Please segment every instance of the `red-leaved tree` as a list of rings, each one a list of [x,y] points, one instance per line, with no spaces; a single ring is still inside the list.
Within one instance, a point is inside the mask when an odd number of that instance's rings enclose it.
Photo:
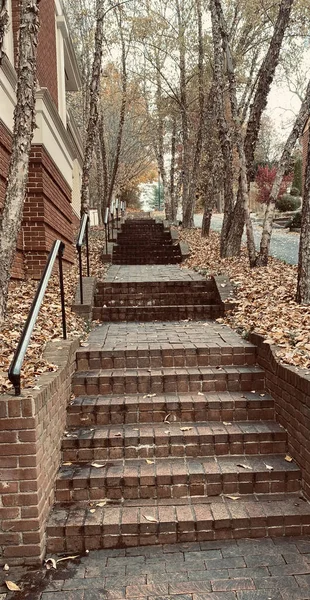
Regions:
[[[267,164],[267,166],[259,166],[257,170],[255,181],[257,185],[258,189],[258,194],[257,201],[261,203],[268,204],[271,190],[276,176],[277,171],[276,167],[269,168]],[[281,185],[279,193],[277,199],[280,199],[286,193],[288,186],[292,180],[292,175],[290,174],[284,176]]]

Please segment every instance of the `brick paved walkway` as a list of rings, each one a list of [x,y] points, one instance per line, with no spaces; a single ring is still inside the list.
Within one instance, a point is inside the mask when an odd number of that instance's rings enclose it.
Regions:
[[[310,537],[307,538],[295,538],[229,541],[216,541],[158,546],[140,547],[128,549],[95,551],[75,561],[71,561],[65,566],[60,563],[57,570],[42,571],[26,579],[25,590],[28,594],[0,594],[0,600],[7,600],[13,598],[27,598],[31,600],[161,600],[169,599],[174,600],[310,600]],[[14,580],[14,569],[9,577]],[[36,587],[30,588],[31,582]]]

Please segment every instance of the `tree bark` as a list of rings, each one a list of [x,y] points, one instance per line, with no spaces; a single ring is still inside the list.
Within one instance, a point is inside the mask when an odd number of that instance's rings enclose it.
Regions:
[[[35,106],[37,49],[39,25],[39,17],[38,0],[23,0],[21,4],[21,12],[19,34],[19,45],[17,75],[18,75],[16,104],[14,112],[14,122],[11,157],[9,166],[8,179],[0,225],[0,322],[3,320],[6,308],[9,279],[16,248],[18,233],[20,228],[28,175],[29,159],[35,123]]]
[[[173,117],[172,122],[171,145],[171,152],[170,175],[170,179],[169,192],[171,208],[171,222],[174,223],[176,222],[177,214],[177,197],[176,192],[175,173],[176,151],[176,142],[177,126],[177,122],[175,117]]]
[[[103,25],[105,13],[104,14],[103,0],[96,0],[96,22],[94,55],[90,88],[89,111],[89,117],[88,122],[82,175],[81,196],[81,216],[85,213],[89,213],[89,182],[95,144],[96,138],[96,128],[98,121],[98,106],[100,86],[100,81],[103,45]]]
[[[234,204],[233,181],[233,148],[231,135],[232,133],[226,115],[226,110],[224,96],[225,84],[224,79],[222,49],[220,32],[216,28],[213,32],[214,62],[214,79],[217,90],[216,98],[217,114],[217,119],[220,143],[223,159],[223,179],[224,201],[224,212],[223,223],[221,232],[220,251],[222,257],[226,256],[225,251],[225,246],[233,211]]]
[[[126,54],[126,50],[124,36],[122,28],[121,8],[118,8],[119,12],[119,30],[121,45],[122,78],[122,95],[120,111],[118,131],[115,154],[114,158],[112,171],[109,183],[108,198],[108,205],[111,204],[113,194],[119,165],[125,119],[126,114],[127,96],[127,75]]]
[[[0,65],[1,65],[3,58],[4,54],[3,49],[4,38],[9,19],[7,8],[7,0],[0,0]]]
[[[302,215],[300,241],[299,252],[298,273],[296,299],[297,303],[310,304],[310,135],[309,137],[306,171],[305,176],[304,191],[302,209]]]
[[[227,29],[220,0],[211,0],[211,11],[213,38],[215,41],[215,51],[217,51],[218,45],[218,37],[222,38],[223,53],[226,59],[226,63],[229,83],[229,92],[231,112],[234,128],[234,133],[239,157],[240,167],[240,202],[245,219],[247,234],[247,243],[250,265],[251,266],[255,265],[256,256],[253,229],[250,216],[248,192],[247,172],[247,168],[244,144],[238,110],[237,94],[234,68],[231,51],[228,40]]]
[[[302,103],[300,110],[293,127],[288,137],[278,165],[276,175],[270,194],[264,217],[263,229],[260,246],[260,252],[256,262],[256,266],[265,266],[268,264],[268,260],[274,215],[276,202],[279,194],[284,175],[289,165],[291,155],[297,140],[301,134],[310,112],[310,81],[309,81],[305,97]]]
[[[247,165],[247,169],[248,185],[253,178],[253,169],[254,155],[257,143],[260,127],[262,114],[266,107],[269,93],[273,80],[276,68],[278,64],[280,52],[285,32],[289,23],[291,10],[294,0],[282,0],[280,6],[271,41],[267,52],[263,62],[258,72],[256,89],[250,111],[245,137],[244,146]],[[241,201],[241,196],[238,192],[236,205],[229,228],[229,242],[227,251],[224,256],[235,256],[240,254],[242,233],[244,228],[244,218],[242,218],[242,207],[239,205]]]
[[[191,228],[194,224],[194,214],[196,201],[197,185],[200,166],[202,146],[204,113],[205,98],[204,75],[203,71],[204,59],[203,34],[202,25],[202,13],[201,0],[196,0],[197,25],[198,33],[198,88],[199,110],[198,124],[196,136],[194,156],[190,179],[184,219],[185,226],[190,226]]]

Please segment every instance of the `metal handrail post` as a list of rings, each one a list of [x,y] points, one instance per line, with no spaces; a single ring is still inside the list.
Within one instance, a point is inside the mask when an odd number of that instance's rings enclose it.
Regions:
[[[80,291],[80,304],[83,304],[83,286],[82,267],[82,260],[81,247],[78,247],[77,249],[78,253],[79,265],[79,273]]]
[[[63,269],[63,260],[64,246],[60,246],[58,253],[59,269],[60,294],[61,300],[62,323],[63,337],[63,339],[67,339],[66,317],[65,308],[65,294],[64,290]]]
[[[85,233],[86,248],[86,252],[87,270],[87,277],[91,276],[90,275],[90,271],[89,252],[89,217],[88,215],[87,221]]]

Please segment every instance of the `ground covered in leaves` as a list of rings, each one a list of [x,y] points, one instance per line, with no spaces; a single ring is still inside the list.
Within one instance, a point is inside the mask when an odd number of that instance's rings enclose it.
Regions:
[[[44,372],[57,370],[57,365],[50,364],[43,357],[44,348],[49,341],[62,338],[62,326],[58,270],[50,279],[25,358],[22,371],[22,388],[31,388],[35,386],[38,377]],[[6,319],[0,328],[0,393],[4,393],[12,388],[7,376],[8,369],[12,359],[38,285],[38,281],[30,279],[25,281],[10,281]],[[64,280],[66,309],[67,331],[69,340],[79,336],[84,336],[87,332],[87,326],[83,320],[71,311],[71,307],[76,291],[78,279],[77,259],[75,264],[64,270]],[[102,279],[108,266],[102,263],[100,256],[103,245],[102,232],[94,230],[91,234],[90,245],[90,262],[91,274]],[[84,256],[84,269],[86,269]]]
[[[203,273],[216,275],[223,274],[228,276],[234,287],[238,307],[223,320],[245,337],[252,331],[265,335],[266,341],[278,345],[277,355],[282,362],[304,368],[310,369],[310,306],[299,305],[295,301],[295,297],[297,281],[297,267],[288,265],[277,259],[270,257],[268,266],[250,269],[246,250],[243,246],[241,256],[237,258],[221,259],[219,252],[219,234],[211,231],[209,238],[201,237],[200,230],[179,230],[180,238],[189,244],[191,251],[191,256],[182,266],[196,269]]]

